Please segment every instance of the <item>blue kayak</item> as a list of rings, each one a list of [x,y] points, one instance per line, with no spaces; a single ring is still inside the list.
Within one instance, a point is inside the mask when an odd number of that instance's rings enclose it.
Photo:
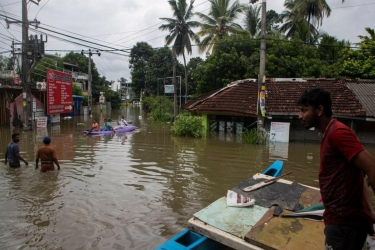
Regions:
[[[282,174],[283,168],[283,164],[284,162],[280,160],[276,160],[274,163],[269,166],[266,170],[262,172],[262,174],[274,177],[278,177]]]

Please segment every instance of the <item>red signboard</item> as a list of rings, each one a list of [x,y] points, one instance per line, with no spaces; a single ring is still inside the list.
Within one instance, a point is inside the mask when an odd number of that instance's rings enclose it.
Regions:
[[[73,102],[72,93],[72,75],[62,72],[50,69],[46,69],[47,78],[47,114],[53,114],[68,113],[72,112],[73,106],[72,107]]]
[[[18,75],[14,74],[13,77],[14,84],[20,84],[20,79]]]

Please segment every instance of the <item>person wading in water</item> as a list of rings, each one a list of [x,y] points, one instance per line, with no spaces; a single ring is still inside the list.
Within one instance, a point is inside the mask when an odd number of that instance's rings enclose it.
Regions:
[[[39,147],[36,154],[36,165],[35,169],[39,169],[38,168],[39,159],[41,159],[41,167],[40,171],[43,172],[49,171],[53,171],[55,170],[54,166],[54,162],[58,168],[58,170],[60,170],[60,166],[58,161],[57,158],[55,149],[50,145],[51,141],[51,139],[49,136],[45,136],[43,140],[44,145]]]
[[[8,144],[7,149],[6,147],[5,159],[4,163],[6,164],[9,163],[9,166],[12,168],[19,168],[20,166],[20,160],[24,162],[26,165],[27,167],[28,163],[20,154],[19,151],[18,141],[19,143],[20,139],[19,133],[13,133],[12,136],[12,142]]]

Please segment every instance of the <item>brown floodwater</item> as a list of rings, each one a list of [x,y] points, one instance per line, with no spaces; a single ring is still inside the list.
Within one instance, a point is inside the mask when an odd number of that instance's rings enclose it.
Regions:
[[[0,127],[0,159],[0,235],[0,249],[153,249],[175,234],[186,228],[187,222],[193,214],[226,194],[227,190],[264,169],[277,159],[284,160],[284,171],[294,171],[287,179],[313,186],[318,186],[317,177],[319,162],[319,144],[303,142],[280,143],[265,145],[243,145],[238,136],[212,133],[205,139],[198,139],[172,136],[170,132],[170,124],[156,124],[149,120],[138,107],[128,107],[123,110],[99,113],[96,109],[93,117],[97,118],[102,126],[104,117],[112,118],[113,125],[121,115],[138,127],[136,131],[123,134],[96,136],[85,136],[80,133],[91,125],[91,117],[81,116],[68,120],[62,120],[60,124],[25,132],[21,130]],[[35,154],[38,146],[42,145],[42,138],[48,134],[52,139],[51,143],[56,149],[62,170],[42,174],[35,170]],[[5,148],[13,132],[21,132],[20,148],[22,156],[30,162],[28,168],[22,163],[21,169],[11,169],[3,163]],[[367,145],[368,150],[375,156],[375,146]]]

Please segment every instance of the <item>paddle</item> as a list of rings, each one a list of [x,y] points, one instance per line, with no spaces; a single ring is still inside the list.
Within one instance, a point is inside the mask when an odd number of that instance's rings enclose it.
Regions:
[[[260,188],[271,184],[276,182],[279,179],[283,177],[292,173],[292,171],[277,177],[275,177],[250,186],[243,188],[242,190],[246,192],[249,192]]]

